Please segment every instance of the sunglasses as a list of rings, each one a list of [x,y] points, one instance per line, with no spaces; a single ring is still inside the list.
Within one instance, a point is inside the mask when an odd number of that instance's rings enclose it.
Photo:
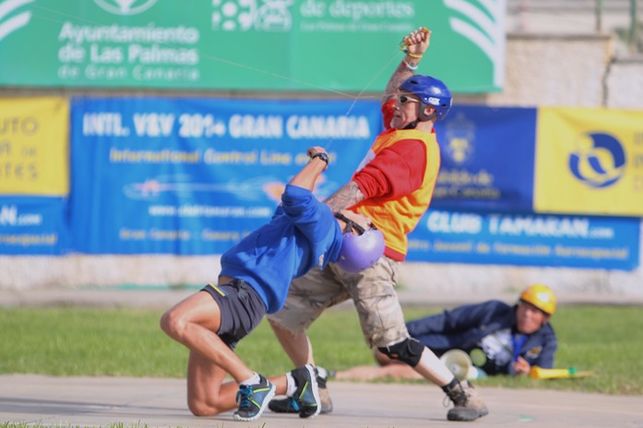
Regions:
[[[421,102],[417,99],[406,95],[400,95],[398,98],[400,103],[403,104],[407,103],[408,102],[417,103]]]

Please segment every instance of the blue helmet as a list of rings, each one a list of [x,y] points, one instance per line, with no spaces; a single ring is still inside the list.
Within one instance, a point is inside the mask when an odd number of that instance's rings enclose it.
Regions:
[[[419,116],[421,120],[427,120],[430,118],[423,113],[424,107],[429,106],[434,108],[436,113],[436,119],[440,120],[444,118],[450,110],[452,103],[452,96],[446,85],[441,81],[430,76],[420,75],[414,75],[403,82],[400,86],[399,90],[413,94],[418,97],[421,103],[421,107]]]

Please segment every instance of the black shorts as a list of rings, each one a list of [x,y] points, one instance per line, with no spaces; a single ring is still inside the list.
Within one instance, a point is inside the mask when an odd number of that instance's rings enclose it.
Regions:
[[[253,330],[259,323],[265,315],[266,309],[263,302],[255,290],[245,282],[241,280],[233,279],[231,282],[219,285],[208,284],[200,291],[205,291],[212,296],[219,306],[221,317],[220,327],[217,334],[229,347],[233,349],[239,341]]]

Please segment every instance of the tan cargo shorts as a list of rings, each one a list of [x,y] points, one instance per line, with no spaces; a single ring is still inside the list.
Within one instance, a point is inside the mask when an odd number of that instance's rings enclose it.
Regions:
[[[395,288],[397,284],[398,270],[398,263],[386,257],[381,257],[374,266],[358,273],[348,273],[332,263],[323,270],[315,268],[302,277],[295,279],[291,284],[286,302],[281,311],[268,316],[271,322],[278,324],[293,332],[300,332],[306,330],[320,315],[326,309],[351,298],[357,310],[364,337],[370,347],[382,347],[401,341],[409,337],[403,314]]]

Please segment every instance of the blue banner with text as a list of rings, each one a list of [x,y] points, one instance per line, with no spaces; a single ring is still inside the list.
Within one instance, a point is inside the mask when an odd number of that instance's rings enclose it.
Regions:
[[[409,261],[420,261],[442,263],[467,263],[496,264],[632,270],[639,266],[640,230],[641,219],[622,217],[556,216],[552,215],[482,213],[430,210],[423,218],[416,229],[409,237]]]
[[[17,255],[60,255],[69,251],[69,232],[66,215],[68,204],[67,198],[57,197],[26,197],[14,196],[6,197],[2,196],[0,200],[0,254]]]
[[[308,161],[306,150],[312,146],[324,146],[330,154],[331,164],[316,188],[317,197],[325,198],[349,179],[382,127],[378,101],[298,101],[202,99],[78,98],[73,100],[71,124],[72,164],[72,197],[71,224],[75,248],[80,252],[125,254],[162,253],[185,255],[222,253],[248,233],[269,220],[290,177]]]
[[[442,160],[439,178],[434,191],[432,208],[481,211],[509,211],[516,212],[532,210],[534,172],[535,134],[537,108],[497,108],[482,106],[454,106],[445,120],[436,123],[436,132],[441,148]]]

